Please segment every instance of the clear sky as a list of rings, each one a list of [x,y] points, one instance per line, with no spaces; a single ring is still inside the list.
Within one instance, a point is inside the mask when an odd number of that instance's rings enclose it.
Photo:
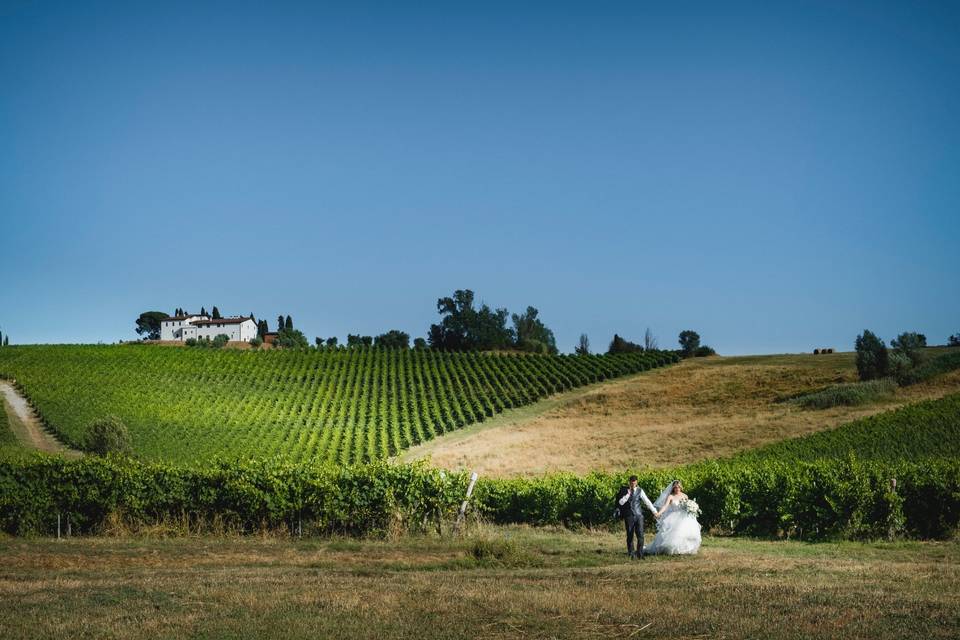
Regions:
[[[396,327],[421,337],[436,318],[436,298],[470,287],[487,303],[517,311],[536,306],[566,352],[585,331],[595,348],[604,348],[615,331],[638,342],[649,325],[663,346],[674,348],[679,330],[694,329],[721,353],[802,352],[819,346],[850,349],[857,333],[868,327],[887,340],[903,330],[923,331],[936,344],[960,329],[960,3],[954,2],[494,2],[458,3],[128,2],[0,0],[0,330],[17,342],[107,342],[134,338],[134,320],[141,311],[218,306],[224,314],[291,315],[308,337],[379,333]]]

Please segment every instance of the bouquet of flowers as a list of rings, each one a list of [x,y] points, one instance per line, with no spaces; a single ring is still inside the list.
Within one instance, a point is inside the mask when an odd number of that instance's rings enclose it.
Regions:
[[[689,498],[685,498],[678,503],[679,508],[692,516],[697,517],[701,514],[701,510],[699,506],[695,500]]]

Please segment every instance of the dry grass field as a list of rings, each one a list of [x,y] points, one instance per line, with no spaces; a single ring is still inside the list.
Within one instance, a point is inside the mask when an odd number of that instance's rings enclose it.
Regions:
[[[706,537],[698,557],[656,557],[632,562],[622,555],[620,534],[488,527],[463,538],[407,537],[392,541],[236,538],[0,540],[0,638],[88,637],[97,638],[596,638],[600,637],[669,638],[952,638],[960,633],[960,543],[933,542],[809,544]]]
[[[405,452],[403,459],[431,458],[433,464],[450,469],[473,469],[488,475],[533,475],[554,471],[585,473],[597,470],[615,471],[630,468],[673,466],[727,455],[775,441],[833,427],[849,420],[960,390],[960,370],[912,387],[898,389],[890,399],[863,406],[810,410],[777,400],[839,383],[857,380],[853,352],[824,355],[788,355],[704,358],[558,395],[429,442]]]

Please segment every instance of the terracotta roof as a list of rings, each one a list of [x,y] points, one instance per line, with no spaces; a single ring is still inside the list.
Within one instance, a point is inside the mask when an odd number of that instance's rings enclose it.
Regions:
[[[242,323],[253,319],[250,317],[234,317],[230,318],[225,318],[193,321],[191,324],[197,326],[204,326],[214,324],[242,324]]]

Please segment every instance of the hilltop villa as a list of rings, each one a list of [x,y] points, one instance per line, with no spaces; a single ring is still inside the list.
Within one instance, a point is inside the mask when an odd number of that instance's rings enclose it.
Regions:
[[[252,317],[230,317],[214,319],[206,315],[188,314],[177,316],[171,316],[161,320],[161,332],[160,339],[164,341],[185,341],[190,338],[199,339],[207,338],[212,339],[221,334],[227,335],[230,341],[248,341],[257,335],[257,326]]]

